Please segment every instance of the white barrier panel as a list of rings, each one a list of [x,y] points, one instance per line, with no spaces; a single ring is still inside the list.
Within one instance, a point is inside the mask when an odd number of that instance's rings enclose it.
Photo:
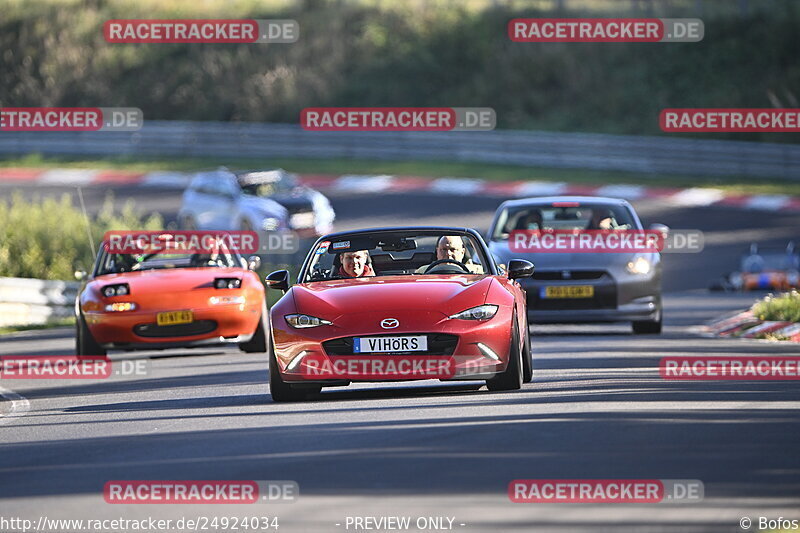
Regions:
[[[9,326],[43,324],[51,320],[69,317],[74,314],[74,302],[80,286],[79,282],[42,280],[25,278],[0,278],[0,326]]]
[[[297,124],[241,123],[167,121],[146,121],[141,130],[133,132],[13,132],[0,136],[0,154],[103,155],[213,157],[262,157],[374,159],[383,160],[435,160],[497,163],[524,166],[622,171],[655,174],[768,177],[800,180],[800,145],[686,138],[678,134],[660,137],[502,130],[479,132],[335,132],[305,131]]]

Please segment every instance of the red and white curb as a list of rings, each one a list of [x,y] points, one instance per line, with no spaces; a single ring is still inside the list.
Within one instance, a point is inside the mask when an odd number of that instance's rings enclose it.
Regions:
[[[480,179],[448,177],[436,178],[384,175],[350,175],[302,174],[298,177],[303,184],[330,192],[356,194],[395,193],[420,193],[507,198],[560,195],[574,195],[618,197],[633,201],[647,199],[656,199],[676,206],[699,207],[716,205],[768,211],[783,211],[800,212],[800,197],[785,195],[747,195],[731,194],[716,188],[666,188],[624,184],[594,185],[572,184],[564,182],[530,181],[489,181]],[[78,169],[36,169],[0,168],[0,182],[22,183],[46,186],[134,186],[175,189],[184,189],[195,174],[170,171],[139,172],[114,170]]]
[[[705,336],[746,338],[753,339],[770,337],[786,339],[792,342],[800,342],[800,323],[785,321],[763,321],[754,316],[752,312],[748,310],[723,317],[705,326],[701,331]]]

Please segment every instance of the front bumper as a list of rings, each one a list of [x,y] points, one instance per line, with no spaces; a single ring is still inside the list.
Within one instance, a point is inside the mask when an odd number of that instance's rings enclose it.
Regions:
[[[656,320],[659,314],[660,304],[656,296],[641,297],[638,301],[619,306],[614,309],[553,310],[541,311],[528,309],[528,318],[531,323],[547,324],[568,323],[591,323],[637,321],[645,321]]]
[[[291,383],[316,383],[324,385],[336,386],[353,382],[414,381],[428,379],[453,380],[466,380],[485,379],[505,370],[507,366],[510,341],[511,310],[501,307],[492,319],[485,321],[449,320],[441,314],[434,320],[425,320],[430,311],[419,312],[417,316],[419,329],[406,329],[389,333],[385,330],[348,331],[336,324],[305,329],[295,329],[288,325],[282,317],[272,316],[273,344],[282,380]],[[426,335],[430,338],[441,334],[457,336],[455,347],[422,355],[411,352],[400,354],[350,354],[340,351],[331,351],[330,346],[342,345],[338,342],[345,338],[371,336],[397,336]],[[385,366],[403,367],[402,361],[430,361],[442,364],[446,371],[421,374],[400,372],[371,372],[353,371],[353,365],[366,360],[379,362]],[[336,369],[336,373],[319,373],[319,367]]]
[[[133,350],[138,349],[160,349],[231,344],[246,342],[251,339],[257,327],[261,312],[260,305],[243,306],[235,304],[215,306],[211,308],[193,309],[193,322],[197,329],[187,328],[183,331],[177,329],[160,332],[156,322],[156,314],[170,310],[131,312],[83,312],[87,325],[96,342],[107,349]]]
[[[578,323],[643,321],[656,320],[661,312],[661,282],[660,269],[649,276],[638,276],[622,272],[597,272],[592,279],[555,279],[555,272],[538,272],[538,276],[547,276],[551,274],[553,279],[525,279],[520,281],[527,294],[528,316],[530,323]],[[545,291],[548,286],[592,286],[594,294],[592,298],[545,298]],[[574,271],[569,275],[579,277],[581,271]]]

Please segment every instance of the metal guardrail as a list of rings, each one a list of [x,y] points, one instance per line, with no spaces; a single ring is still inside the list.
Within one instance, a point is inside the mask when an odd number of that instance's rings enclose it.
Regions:
[[[74,303],[81,283],[70,281],[54,281],[24,278],[0,278],[0,326],[7,326],[43,324],[53,319],[71,317],[74,313]]]
[[[636,172],[646,174],[764,177],[800,180],[800,145],[659,137],[501,130],[485,132],[313,132],[286,124],[163,121],[150,121],[138,132],[19,132],[0,134],[0,154],[13,154],[150,156],[334,158],[396,160],[435,160],[496,163],[526,166]]]

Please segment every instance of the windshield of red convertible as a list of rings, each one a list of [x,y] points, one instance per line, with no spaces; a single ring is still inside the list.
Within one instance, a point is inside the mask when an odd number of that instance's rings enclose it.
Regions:
[[[307,282],[353,278],[410,275],[482,275],[490,272],[480,245],[469,235],[428,234],[424,235],[407,234],[395,235],[341,237],[337,240],[321,241],[311,253],[311,260],[301,282]]]

